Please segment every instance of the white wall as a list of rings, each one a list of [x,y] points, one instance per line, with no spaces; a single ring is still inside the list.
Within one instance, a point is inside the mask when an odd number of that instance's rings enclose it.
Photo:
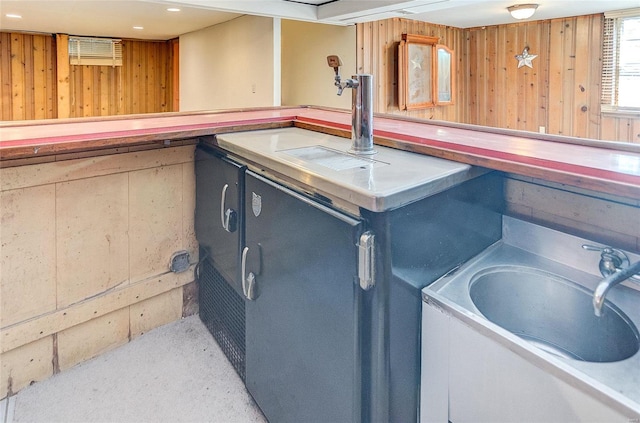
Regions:
[[[343,63],[340,72],[343,79],[349,78],[356,73],[356,26],[338,26],[286,20],[282,20],[281,28],[282,32],[282,105],[315,105],[351,109],[351,90],[345,90],[341,97],[336,95],[336,89],[333,85],[334,81],[334,70],[327,65],[326,56],[336,54],[340,56]]]
[[[280,76],[278,71],[280,64],[280,51],[279,34],[274,35],[274,31],[279,29],[279,20],[246,15],[230,21],[180,36],[180,111],[206,110],[279,105],[279,99],[274,93],[279,92]]]
[[[338,54],[344,62],[340,72],[344,79],[356,73],[356,28],[276,19],[246,15],[196,32],[180,36],[180,111],[187,111],[287,105],[315,105],[351,109],[351,93],[347,89],[342,96],[337,96],[333,85],[334,71],[326,64],[326,57],[331,54]]]

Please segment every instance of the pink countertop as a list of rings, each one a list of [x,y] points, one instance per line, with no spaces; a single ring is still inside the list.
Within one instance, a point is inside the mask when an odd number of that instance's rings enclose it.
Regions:
[[[594,142],[592,146],[579,145],[580,140],[531,134],[461,125],[413,121],[385,115],[374,118],[375,143],[471,164],[640,200],[640,149],[629,145],[623,150],[608,148],[612,143]],[[65,153],[161,142],[209,135],[224,132],[294,126],[345,136],[349,134],[351,118],[350,112],[307,107],[239,110],[218,112],[180,113],[144,115],[125,117],[39,121],[31,123],[7,122],[0,125],[0,159],[4,161]]]

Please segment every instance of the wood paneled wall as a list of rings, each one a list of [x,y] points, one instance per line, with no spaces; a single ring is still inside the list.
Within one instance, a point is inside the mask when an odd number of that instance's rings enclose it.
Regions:
[[[495,26],[468,30],[466,48],[468,59],[468,84],[467,99],[468,111],[465,122],[488,126],[525,130],[537,132],[547,119],[548,96],[545,91],[548,84],[547,74],[549,65],[547,55],[539,53],[548,43],[548,32],[539,30],[539,22],[532,22],[523,24]],[[538,54],[537,58],[533,59],[533,69],[526,66],[519,68],[515,55],[522,54],[524,47],[529,46],[529,54]]]
[[[394,18],[386,20],[366,23],[357,25],[357,69],[359,73],[368,73],[374,75],[374,98],[375,104],[374,111],[395,114],[400,114],[418,118],[443,120],[460,122],[464,121],[465,106],[464,93],[466,84],[465,77],[464,49],[464,33],[462,29],[431,24],[405,19]],[[456,77],[454,104],[419,110],[405,111],[398,109],[398,46],[403,33],[433,36],[439,37],[439,43],[445,45],[454,51],[456,63]]]
[[[452,28],[398,18],[357,25],[358,71],[371,73],[380,81],[377,90],[376,111],[430,119],[436,119],[537,132],[543,128],[546,133],[579,137],[640,143],[640,116],[624,117],[600,114],[601,54],[603,15],[598,14],[576,17],[465,29]],[[458,71],[457,76],[456,105],[408,112],[397,110],[397,45],[403,33],[440,36],[442,43],[455,50]],[[517,68],[518,62],[514,56],[521,53],[526,46],[538,57],[533,60],[533,69],[527,67]]]
[[[56,67],[55,63],[56,49],[54,37],[49,35],[0,32],[0,85],[1,97],[0,120],[47,119],[57,117],[56,96]]]
[[[99,66],[69,66],[65,35],[58,36],[58,40],[50,35],[18,33],[0,33],[0,51],[2,102],[1,120],[16,120],[98,116],[177,111],[174,99],[178,97],[178,86],[174,78],[177,62],[174,56],[178,52],[177,41],[149,41],[123,40],[123,67]]]
[[[123,40],[123,67],[101,66],[70,66],[70,117],[80,117],[148,113],[173,111],[172,89],[173,83],[172,73],[173,49],[168,42],[156,42]]]
[[[608,195],[533,178],[525,177],[509,173],[505,179],[504,189],[505,207],[505,214],[598,242],[631,251],[640,251],[640,199]]]

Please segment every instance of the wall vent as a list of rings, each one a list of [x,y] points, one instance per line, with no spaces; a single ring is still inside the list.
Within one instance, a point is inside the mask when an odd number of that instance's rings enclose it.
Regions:
[[[122,66],[122,43],[120,39],[99,38],[85,37],[69,37],[69,59],[71,65],[117,66]]]

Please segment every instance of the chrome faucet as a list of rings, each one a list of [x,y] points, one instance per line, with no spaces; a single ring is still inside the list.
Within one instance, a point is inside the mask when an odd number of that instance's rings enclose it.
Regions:
[[[337,55],[331,55],[327,57],[328,66],[333,67],[335,73],[334,84],[337,88],[337,95],[342,95],[344,88],[352,88],[352,144],[350,152],[361,155],[371,155],[376,153],[373,147],[373,76],[368,74],[358,74],[349,79],[342,81],[339,73],[339,67],[343,64]]]
[[[601,259],[599,264],[600,272],[605,278],[599,282],[594,291],[593,302],[594,312],[596,316],[600,317],[603,313],[602,309],[606,295],[611,288],[627,279],[631,280],[640,281],[640,261],[631,264],[629,258],[623,251],[615,249],[611,247],[600,247],[589,245],[582,245],[585,250],[601,252]]]

